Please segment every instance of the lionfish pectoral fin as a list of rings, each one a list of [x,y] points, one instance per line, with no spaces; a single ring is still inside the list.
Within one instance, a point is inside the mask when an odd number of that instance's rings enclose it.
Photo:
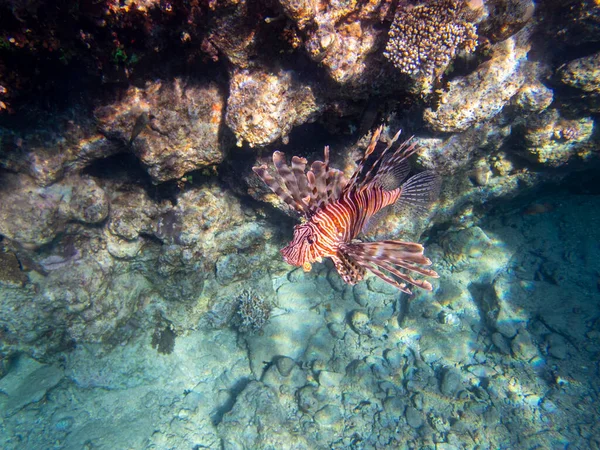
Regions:
[[[425,171],[417,174],[408,179],[401,187],[401,193],[399,198],[394,205],[397,210],[402,210],[407,207],[413,208],[420,212],[427,213],[432,203],[436,201],[439,195],[441,187],[441,179],[434,171]]]
[[[324,154],[324,161],[314,161],[307,170],[307,159],[294,155],[291,160],[291,166],[287,164],[285,155],[281,152],[275,151],[272,156],[275,172],[270,174],[266,165],[257,166],[252,169],[281,200],[298,212],[303,218],[308,219],[329,203],[338,199],[346,186],[347,180],[341,170],[329,168],[329,147],[325,147]]]
[[[402,185],[408,175],[410,171],[410,165],[408,160],[404,159],[388,169],[383,172],[379,175],[377,180],[379,184],[384,190],[389,191],[396,189]]]
[[[308,205],[307,197],[309,200],[310,196],[308,187],[308,183],[306,175],[305,170],[307,163],[307,159],[296,156],[292,156],[292,172],[296,180],[297,185],[300,197],[302,201]]]
[[[337,256],[333,257],[332,258],[335,268],[346,284],[353,285],[360,281],[364,278],[365,268],[351,257],[343,252],[338,252]]]
[[[326,204],[328,198],[327,189],[327,178],[328,170],[327,163],[322,161],[313,161],[310,172],[314,175],[308,178],[310,187],[312,188],[313,195],[312,199],[317,209],[320,208]]]
[[[406,284],[410,284],[430,291],[434,288],[427,280],[414,279],[408,272],[414,272],[421,275],[435,278],[439,275],[434,271],[425,267],[431,264],[430,260],[423,255],[423,246],[416,243],[389,240],[377,242],[351,243],[342,245],[341,250],[359,264],[372,272],[378,277],[406,293],[412,293]]]

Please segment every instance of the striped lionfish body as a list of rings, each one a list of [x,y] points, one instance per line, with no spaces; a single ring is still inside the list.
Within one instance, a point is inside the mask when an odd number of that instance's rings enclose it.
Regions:
[[[366,269],[406,293],[411,293],[408,284],[431,290],[432,286],[427,280],[414,279],[409,272],[436,278],[438,273],[425,267],[430,265],[431,261],[423,255],[424,248],[418,243],[390,240],[375,242],[361,242],[357,239],[371,218],[385,207],[406,203],[424,209],[436,193],[439,186],[437,175],[429,171],[419,173],[402,184],[410,170],[407,158],[416,152],[416,145],[406,141],[395,150],[391,149],[399,134],[380,152],[376,154],[382,127],[375,131],[366,152],[353,175],[348,181],[341,171],[329,167],[329,148],[325,147],[325,161],[315,161],[306,172],[307,159],[294,156],[290,167],[286,164],[284,155],[278,151],[273,154],[273,161],[278,174],[278,179],[270,175],[265,165],[253,168],[254,172],[287,204],[301,214],[305,220],[295,227],[293,240],[281,252],[285,262],[295,266],[301,266],[309,272],[314,262],[321,262],[323,258],[331,258],[338,272],[345,282],[352,285],[363,279]],[[398,187],[391,189],[392,180]]]

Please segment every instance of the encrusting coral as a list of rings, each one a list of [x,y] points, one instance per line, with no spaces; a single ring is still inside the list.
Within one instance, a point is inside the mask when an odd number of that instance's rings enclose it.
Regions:
[[[474,51],[477,41],[476,27],[466,19],[466,11],[470,8],[474,7],[462,0],[435,0],[425,4],[413,7],[407,6],[399,8],[389,32],[389,38],[384,54],[400,72],[408,75],[427,91],[434,80],[442,75],[459,51],[463,49],[468,52]]]
[[[439,132],[454,132],[465,131],[474,124],[490,119],[497,115],[513,96],[517,94],[527,80],[528,72],[534,70],[526,60],[529,51],[531,47],[530,39],[532,31],[532,27],[525,27],[513,36],[493,46],[490,53],[490,60],[482,64],[473,72],[463,77],[458,77],[448,82],[444,89],[440,91],[440,101],[436,108],[427,108],[424,112],[423,118],[431,128]]]
[[[155,81],[146,83],[145,88],[130,87],[124,95],[123,100],[95,110],[99,128],[107,138],[127,144],[127,148],[139,158],[155,182],[161,182],[182,177],[187,172],[219,164],[223,159],[223,149],[226,145],[220,134],[225,99],[220,89],[213,83],[206,83],[176,78],[171,82]]]
[[[314,121],[324,107],[315,94],[313,87],[308,84],[298,82],[296,72],[281,70],[275,72],[268,72],[261,70],[234,70],[231,76],[225,120],[227,124],[236,136],[238,147],[245,141],[252,147],[268,145],[281,137],[285,141],[292,128],[303,123]]]

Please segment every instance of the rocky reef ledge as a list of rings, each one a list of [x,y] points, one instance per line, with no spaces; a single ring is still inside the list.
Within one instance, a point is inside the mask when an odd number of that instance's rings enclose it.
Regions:
[[[551,0],[311,1],[307,0],[111,1],[52,2],[41,0],[3,0],[0,9],[0,448],[266,448],[288,449],[345,448],[600,448],[600,246],[600,131],[600,6],[596,0]],[[441,195],[428,216],[396,212],[371,228],[372,237],[422,240],[439,276],[430,292],[406,296],[373,276],[354,286],[345,285],[331,264],[316,264],[309,274],[283,263],[279,250],[289,241],[296,218],[251,171],[251,166],[266,163],[274,150],[311,159],[330,146],[331,165],[350,174],[378,124],[388,140],[400,129],[422,148],[414,160],[417,170],[434,169],[443,179]]]

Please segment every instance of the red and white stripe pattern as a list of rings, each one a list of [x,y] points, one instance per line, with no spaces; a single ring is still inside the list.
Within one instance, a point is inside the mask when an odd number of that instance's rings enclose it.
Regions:
[[[273,178],[264,165],[253,169],[283,201],[305,217],[306,222],[295,227],[293,240],[280,252],[287,263],[310,270],[312,264],[328,257],[332,259],[337,270],[347,284],[354,284],[362,279],[366,269],[401,290],[410,293],[407,283],[431,290],[432,286],[427,281],[414,279],[405,272],[412,271],[426,276],[438,277],[434,271],[420,266],[428,266],[432,262],[423,255],[423,248],[420,244],[397,241],[370,242],[364,243],[356,241],[368,220],[382,209],[401,201],[408,202],[421,207],[429,202],[439,187],[438,178],[431,172],[423,172],[411,178],[401,186],[394,189],[387,189],[385,185],[390,177],[397,179],[399,184],[409,172],[407,158],[416,152],[416,146],[407,141],[392,152],[388,153],[398,136],[399,132],[377,157],[374,152],[383,128],[379,128],[374,134],[362,160],[347,183],[339,170],[329,168],[327,146],[325,152],[325,162],[315,161],[305,174],[306,160],[296,157],[292,158],[292,170],[286,165],[284,155],[277,151],[272,157],[280,179]]]

